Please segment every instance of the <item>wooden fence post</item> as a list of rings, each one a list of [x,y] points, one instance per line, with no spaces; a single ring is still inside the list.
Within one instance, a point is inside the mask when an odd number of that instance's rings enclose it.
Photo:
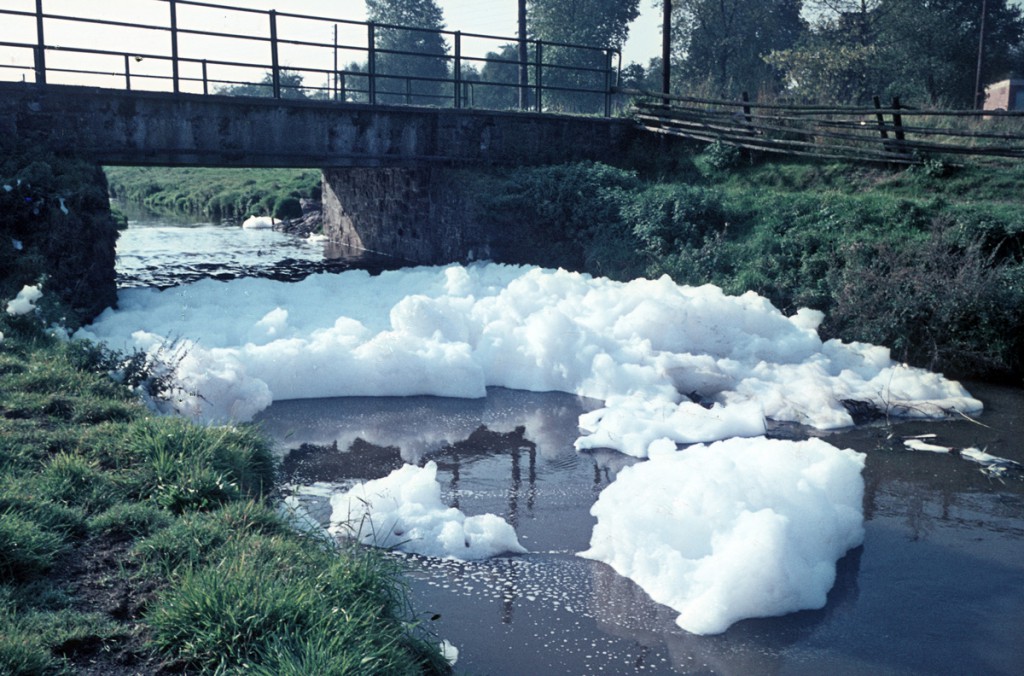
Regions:
[[[749,104],[749,97],[748,92],[744,91],[741,94],[741,98],[743,103],[742,108],[744,117],[747,127],[748,134],[752,136],[755,135],[755,131],[752,125],[752,121],[751,108]]]
[[[902,117],[899,112],[900,106],[900,101],[899,96],[892,96],[893,121],[894,133],[896,141],[895,147],[897,153],[904,154],[904,146],[902,142],[905,140],[905,136],[902,125]]]
[[[888,139],[888,134],[886,128],[884,116],[881,111],[881,104],[879,95],[875,95],[872,100],[875,109],[880,111],[876,113],[876,120],[881,138],[885,141]],[[883,143],[884,147],[888,145],[887,143]]]

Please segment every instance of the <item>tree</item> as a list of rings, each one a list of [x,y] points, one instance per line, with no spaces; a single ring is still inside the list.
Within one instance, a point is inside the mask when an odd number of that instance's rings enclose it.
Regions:
[[[957,107],[975,107],[975,82],[982,4],[976,0],[884,0],[880,8],[888,12],[884,22],[880,25],[878,38],[890,77],[890,90],[908,100],[933,105],[941,103]],[[1024,38],[1024,20],[1018,7],[1010,7],[1006,0],[986,0],[985,48],[982,60],[982,84],[1006,77],[1013,68],[1013,47],[1019,46]]]
[[[599,92],[604,90],[607,62],[606,49],[620,49],[628,36],[629,25],[638,15],[639,0],[529,0],[527,16],[531,38],[544,41],[591,47],[587,49],[545,45],[543,49],[543,62],[554,66],[546,69],[543,76],[545,86]],[[603,97],[571,91],[545,93],[545,106],[579,111],[595,109],[603,105]]]
[[[982,4],[976,0],[812,0],[817,17],[811,31],[793,48],[776,52],[766,58],[772,65],[784,71],[792,92],[803,99],[865,105],[874,94],[887,98],[898,94],[903,101],[916,105],[944,104],[957,107],[973,107]],[[1008,6],[1007,0],[986,0],[985,42],[982,63],[982,84],[1007,77],[1015,70],[1024,38],[1024,21],[1018,8]]]
[[[449,94],[445,92],[445,81],[449,79],[447,52],[448,46],[441,32],[444,28],[443,13],[434,0],[366,0],[368,21],[386,25],[375,28],[376,55],[375,66],[378,100],[382,102],[436,104]]]
[[[795,45],[807,28],[801,16],[802,0],[675,0],[673,8],[673,50],[681,65],[681,77],[690,88],[703,86],[710,89],[710,95],[733,96],[743,91],[754,93],[764,90],[775,91],[783,85],[782,73],[764,60],[773,51],[787,49]]]
[[[500,52],[488,52],[485,57],[485,62],[479,74],[478,82],[473,84],[473,92],[472,105],[479,107],[493,109],[513,109],[519,106],[519,47],[517,43],[502,45]]]
[[[273,85],[273,73],[268,71],[259,83],[241,85],[218,87],[215,93],[225,95],[236,96],[272,97],[274,92]],[[308,98],[302,87],[303,78],[301,74],[283,68],[279,72],[279,83],[281,99],[304,99]]]

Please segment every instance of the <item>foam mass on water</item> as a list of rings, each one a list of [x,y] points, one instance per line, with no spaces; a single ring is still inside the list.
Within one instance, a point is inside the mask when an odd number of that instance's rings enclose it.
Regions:
[[[805,308],[789,318],[756,293],[728,296],[715,286],[681,287],[667,277],[623,283],[560,270],[483,263],[407,269],[373,276],[361,271],[314,275],[294,284],[250,278],[227,281],[204,280],[166,290],[128,289],[119,292],[119,310],[109,310],[78,334],[120,348],[157,352],[178,341],[181,393],[158,407],[206,422],[245,421],[276,400],[320,397],[429,395],[476,398],[485,396],[487,387],[567,392],[603,401],[603,407],[581,415],[577,449],[611,448],[649,461],[623,471],[593,506],[597,522],[586,557],[602,560],[680,613],[680,626],[697,633],[715,633],[742,617],[769,616],[822,605],[834,578],[836,560],[862,537],[860,456],[819,441],[779,442],[763,439],[768,418],[830,430],[854,423],[843,402],[855,400],[892,416],[929,417],[978,413],[982,405],[959,384],[937,374],[895,363],[885,347],[820,339],[816,330],[824,315]],[[399,545],[428,555],[474,557],[518,550],[514,534],[492,519],[479,529],[465,515],[450,513],[432,497],[436,480],[429,468],[408,467],[391,476],[368,504],[404,535],[419,527],[418,536]],[[340,524],[351,503],[338,500],[333,519]],[[679,445],[726,441],[676,450]],[[416,513],[425,521],[401,521]]]

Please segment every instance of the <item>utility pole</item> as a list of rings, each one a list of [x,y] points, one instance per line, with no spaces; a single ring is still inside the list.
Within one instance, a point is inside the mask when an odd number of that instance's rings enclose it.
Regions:
[[[670,102],[668,96],[670,89],[671,20],[672,4],[671,0],[663,0],[663,29],[662,52],[662,92],[665,96],[663,103],[668,106]]]
[[[527,0],[518,0],[518,50],[519,72],[518,80],[519,82],[519,109],[525,110],[529,107],[528,96],[528,66],[527,62],[528,56],[527,47],[526,4]]]

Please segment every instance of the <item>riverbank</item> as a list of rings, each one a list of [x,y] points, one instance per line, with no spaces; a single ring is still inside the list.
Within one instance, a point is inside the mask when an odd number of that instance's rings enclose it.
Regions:
[[[105,167],[111,196],[128,203],[140,205],[153,213],[189,217],[198,222],[214,222],[231,221],[240,223],[250,216],[266,216],[291,221],[301,221],[320,200],[321,186],[319,169],[237,169],[142,167]],[[301,226],[297,223],[295,233],[304,236],[315,230],[309,223]]]
[[[399,673],[444,673],[448,667],[409,611],[398,569],[373,550],[343,547],[300,532],[271,506],[275,466],[266,438],[251,427],[205,428],[172,417],[153,417],[130,386],[144,387],[150,397],[174,396],[173,384],[139,354],[127,359],[83,342],[67,342],[46,334],[34,313],[0,315],[0,456],[0,671],[7,674],[123,674],[252,669],[254,673],[281,674],[374,672]],[[120,384],[106,374],[113,368],[120,369]]]
[[[1024,170],[1020,166],[955,168],[936,163],[901,171],[844,164],[773,160],[753,163],[732,149],[711,145],[700,153],[633,162],[628,169],[590,163],[465,174],[461,181],[467,193],[477,195],[475,217],[499,229],[528,224],[519,262],[566,267],[620,280],[669,274],[678,284],[715,284],[731,295],[755,291],[790,316],[803,306],[825,312],[821,337],[886,345],[898,360],[952,376],[1020,384],[1024,378],[1024,224],[1019,197],[1024,187]]]

